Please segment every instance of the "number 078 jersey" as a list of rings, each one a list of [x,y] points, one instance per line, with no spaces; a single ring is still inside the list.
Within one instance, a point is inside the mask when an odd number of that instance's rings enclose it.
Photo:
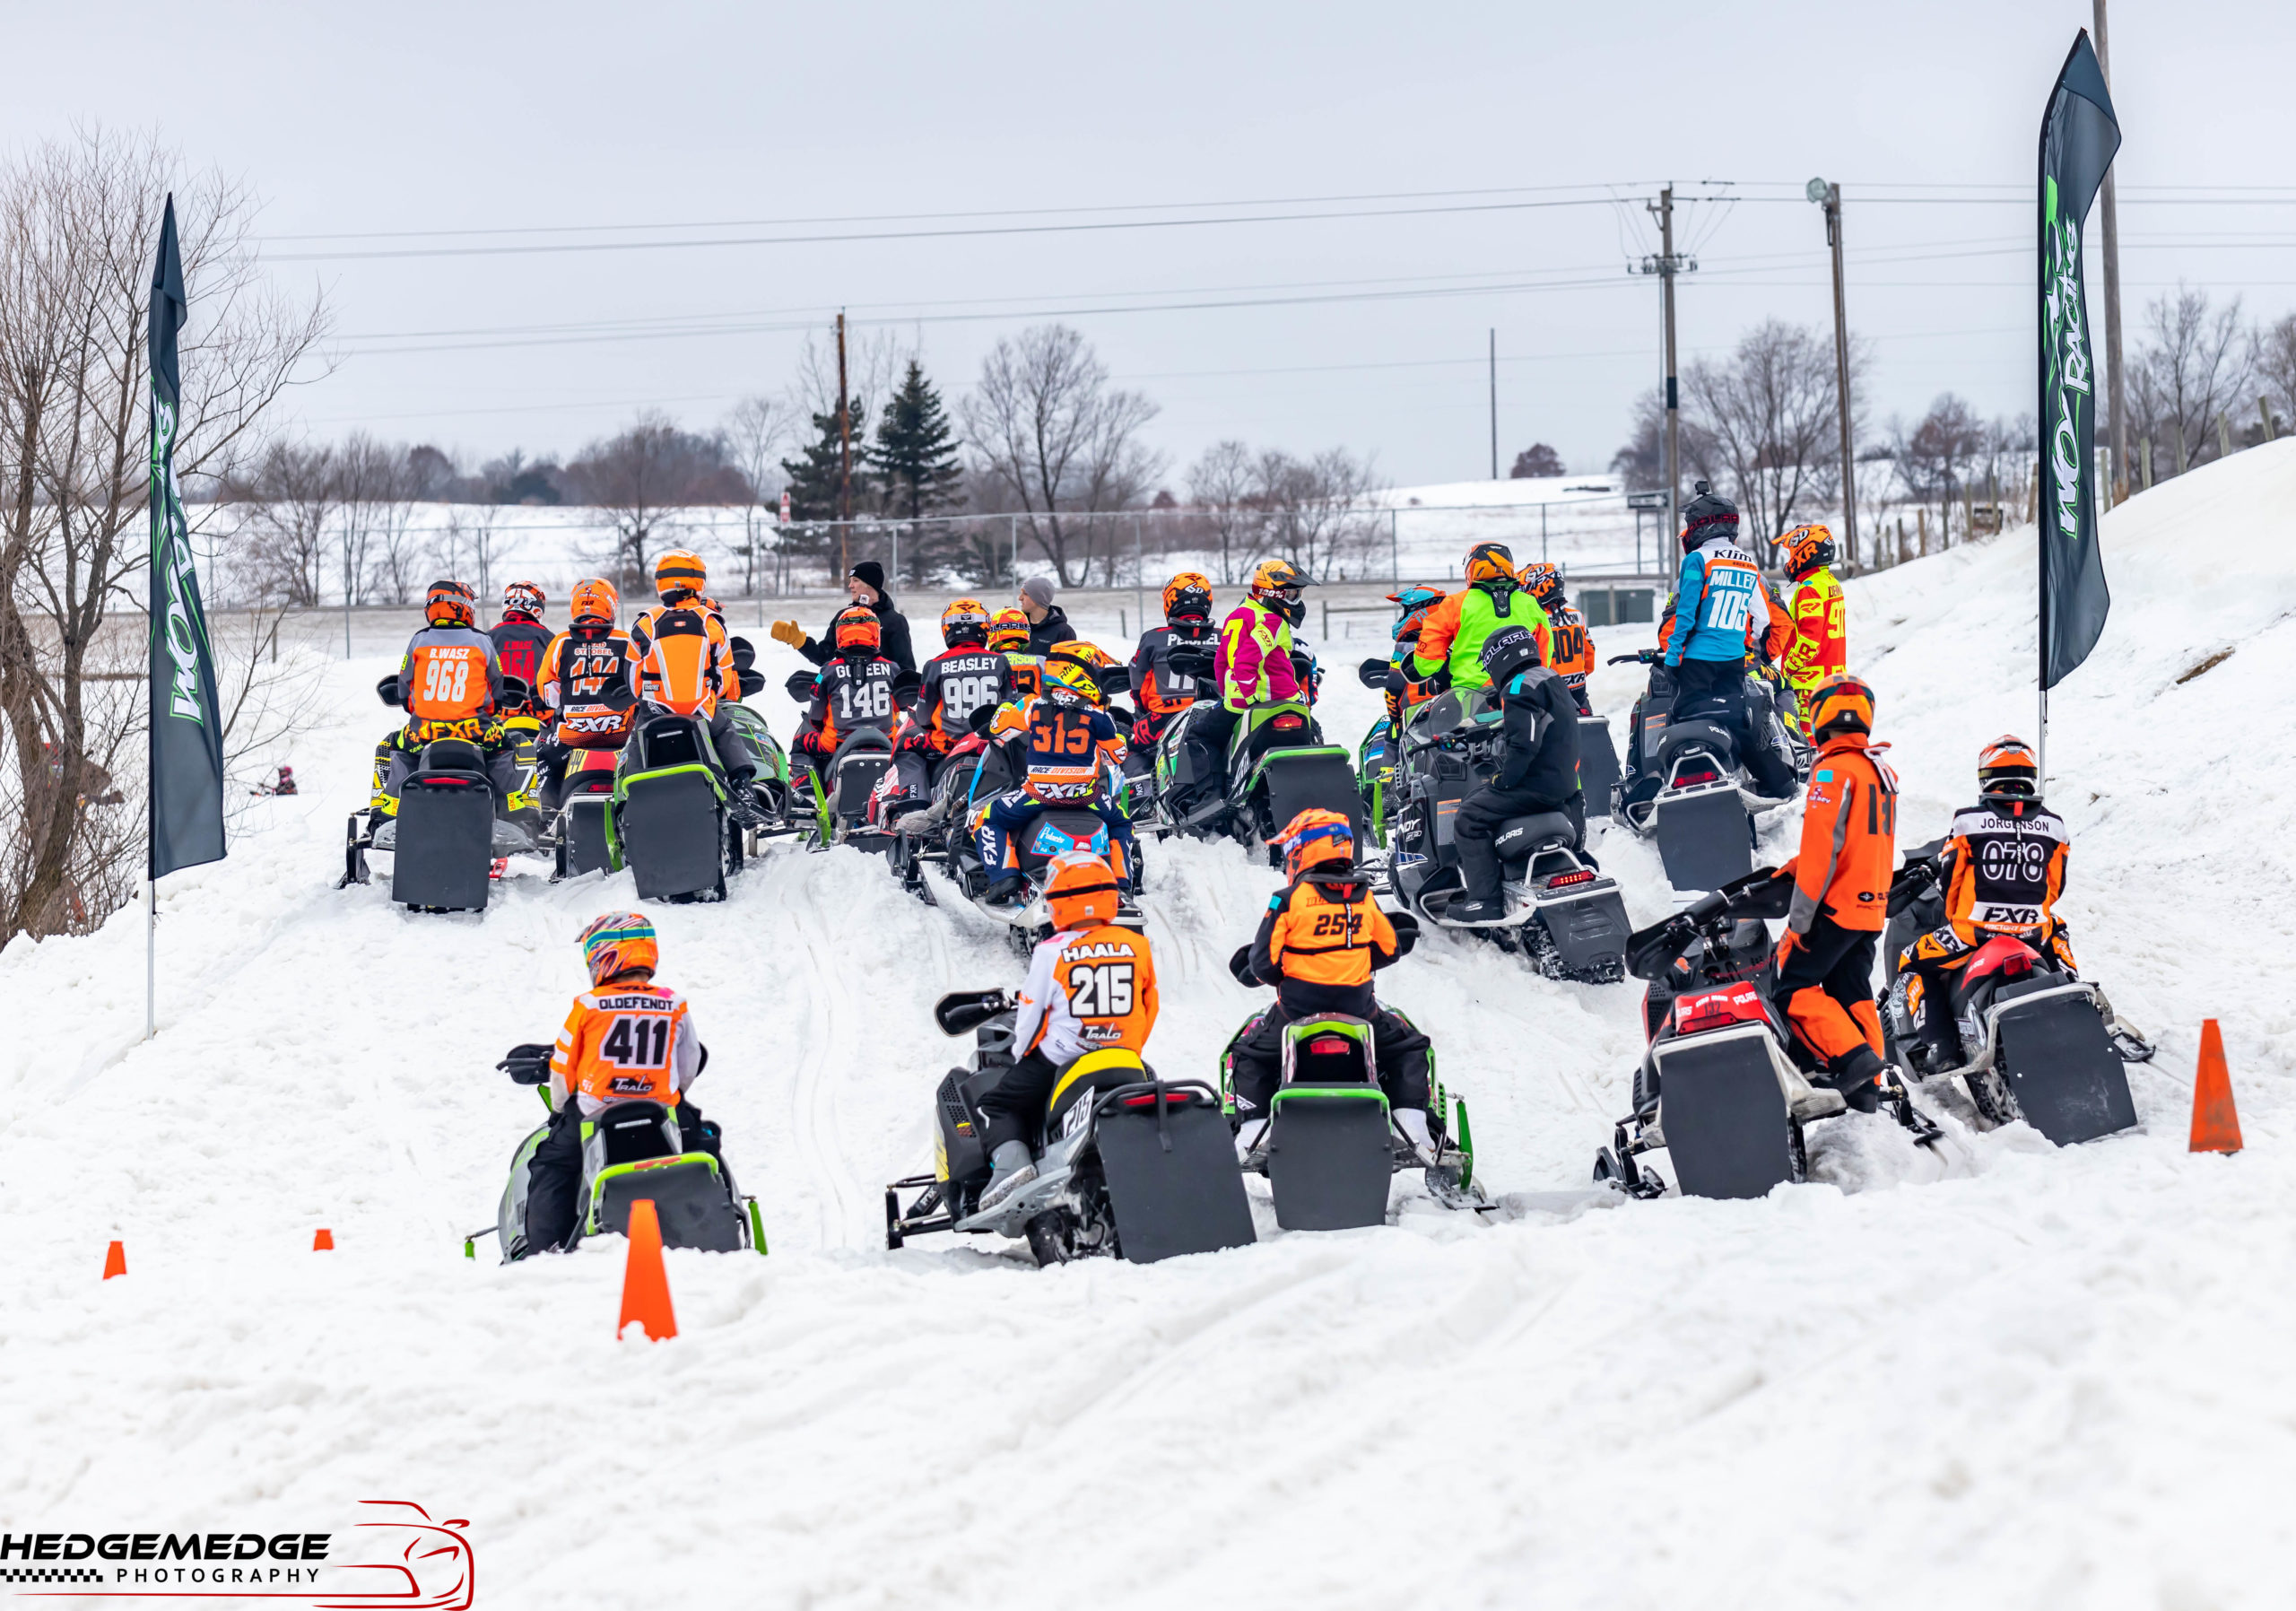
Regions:
[[[1039,1050],[1057,1067],[1093,1051],[1116,1048],[1143,1053],[1160,1006],[1149,941],[1135,930],[1109,925],[1057,934],[1037,946],[1020,995],[1013,1041],[1024,1053]]]
[[[550,1088],[554,1109],[572,1094],[585,1117],[594,1116],[611,1102],[650,1100],[673,1108],[700,1070],[700,1048],[686,1002],[675,990],[650,984],[614,985],[577,996],[552,1051]]]

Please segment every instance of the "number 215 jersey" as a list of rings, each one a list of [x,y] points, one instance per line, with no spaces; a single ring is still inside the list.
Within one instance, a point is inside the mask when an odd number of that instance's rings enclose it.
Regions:
[[[1020,994],[1014,1039],[1023,1053],[1039,1049],[1055,1067],[1061,1067],[1091,1051],[1118,1047],[1142,1053],[1161,1007],[1149,941],[1135,930],[1108,925],[1061,933],[1038,945]]]

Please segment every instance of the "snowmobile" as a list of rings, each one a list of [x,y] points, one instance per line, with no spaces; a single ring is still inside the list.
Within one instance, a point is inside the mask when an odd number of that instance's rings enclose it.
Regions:
[[[887,849],[887,835],[870,826],[871,799],[882,779],[895,767],[892,734],[882,728],[860,727],[848,733],[828,759],[803,768],[791,790],[793,813],[804,815],[809,850],[821,851],[845,842],[872,853]],[[818,673],[803,668],[787,678],[785,689],[799,704],[810,703]],[[895,698],[905,700],[915,692],[913,675],[895,685]]]
[[[397,814],[388,816],[377,810],[352,814],[345,827],[345,870],[336,887],[370,882],[369,851],[390,853],[393,901],[425,911],[484,910],[500,858],[539,851],[526,831],[508,819],[511,801],[499,797],[482,746],[462,739],[441,738],[426,745],[413,771],[401,784]],[[402,702],[396,675],[380,680],[376,690],[383,703],[396,707]],[[505,678],[505,704],[523,703],[528,695],[521,679]]]
[[[604,1233],[626,1233],[631,1205],[640,1197],[654,1201],[665,1246],[716,1251],[769,1250],[755,1198],[743,1195],[716,1150],[716,1126],[705,1119],[701,1127],[711,1141],[710,1150],[685,1152],[676,1115],[651,1100],[612,1102],[582,1124],[583,1169],[573,1241]],[[493,1228],[505,1264],[528,1256],[526,1231],[530,1163],[547,1133],[546,1124],[527,1136],[515,1153]],[[552,1047],[529,1042],[514,1048],[496,1067],[521,1085],[546,1085]],[[465,1239],[465,1256],[473,1258],[479,1232]]]
[[[1500,862],[1506,915],[1500,924],[1473,928],[1507,949],[1518,950],[1544,977],[1593,983],[1616,982],[1624,976],[1629,921],[1618,885],[1574,849],[1577,836],[1570,820],[1558,812],[1517,817],[1502,824],[1494,842]],[[1498,694],[1487,687],[1446,692],[1413,709],[1406,718],[1403,745],[1405,760],[1387,867],[1387,891],[1428,921],[1447,927],[1446,911],[1466,892],[1453,832],[1458,806],[1496,768],[1501,717]]]
[[[1156,834],[1185,833],[1203,840],[1228,836],[1245,845],[1265,845],[1271,866],[1281,861],[1273,841],[1298,812],[1316,806],[1348,814],[1359,837],[1368,835],[1366,810],[1346,749],[1326,742],[1312,710],[1312,692],[1318,675],[1312,657],[1295,649],[1292,660],[1309,699],[1258,702],[1246,708],[1234,728],[1222,773],[1199,776],[1199,759],[1187,736],[1196,719],[1216,706],[1216,700],[1201,699],[1168,722],[1155,757],[1153,802],[1142,824]],[[1170,664],[1210,687],[1213,663],[1211,645],[1174,647]]]
[[[1648,649],[1611,662],[1639,661],[1653,667],[1648,689],[1634,708],[1627,767],[1614,788],[1611,815],[1639,834],[1657,837],[1669,884],[1682,893],[1714,891],[1752,872],[1755,817],[1789,803],[1807,776],[1809,751],[1787,737],[1795,724],[1780,718],[1773,692],[1760,677],[1747,676],[1742,702],[1752,720],[1766,725],[1770,745],[1793,766],[1794,790],[1773,798],[1753,786],[1719,699],[1710,710],[1693,709],[1671,720],[1665,712],[1675,694],[1674,676]]]
[[[1424,1163],[1392,1120],[1388,1100],[1377,1077],[1375,1026],[1365,1019],[1334,1013],[1294,1020],[1282,1032],[1282,1073],[1268,1126],[1241,1166],[1269,1180],[1278,1225],[1288,1230],[1337,1230],[1386,1223],[1390,1179],[1396,1173],[1421,1168],[1429,1197],[1448,1208],[1475,1212],[1493,1206],[1474,1174],[1474,1153],[1465,1098],[1450,1098],[1430,1060],[1429,1129],[1437,1149],[1435,1163]],[[1222,1107],[1233,1124],[1235,1046],[1259,1029],[1266,1008],[1248,1017],[1223,1049],[1221,1067]]]
[[[1633,1079],[1633,1111],[1614,1128],[1613,1145],[1597,1151],[1593,1178],[1639,1198],[1665,1195],[1667,1184],[1642,1157],[1665,1149],[1682,1195],[1750,1198],[1807,1175],[1806,1125],[1848,1110],[1842,1092],[1812,1078],[1817,1067],[1771,1003],[1770,945],[1763,919],[1783,918],[1790,908],[1794,882],[1764,870],[1733,882],[1630,938],[1627,970],[1651,986],[1644,1008],[1649,1045]],[[1933,1145],[1942,1134],[1896,1082],[1880,1093],[1892,1117],[1921,1145]]]
[[[676,901],[725,898],[726,874],[739,869],[744,860],[744,834],[727,803],[732,787],[712,742],[709,724],[699,717],[664,712],[642,720],[621,756],[606,824],[610,864],[631,867],[639,898]]]
[[[1581,788],[1589,821],[1609,817],[1622,770],[1607,716],[1581,714],[1578,725]]]
[[[2023,1119],[2057,1145],[2074,1145],[2131,1128],[2137,1121],[2123,1064],[2150,1061],[2154,1049],[2145,1038],[2118,1018],[2100,988],[2077,979],[2048,953],[2008,935],[1990,939],[1950,974],[1950,1000],[1924,1003],[1924,980],[1897,964],[1905,948],[1945,921],[1943,895],[1935,889],[1935,860],[1943,844],[1935,841],[1910,853],[1907,868],[1923,886],[1918,898],[1892,917],[1883,940],[1890,978],[1883,1023],[1894,1057],[1918,1081],[1959,1082],[1987,1128]],[[1935,1047],[1919,1027],[1928,1013],[1944,1013]]]
[[[899,1250],[912,1236],[944,1231],[1024,1237],[1039,1267],[1086,1257],[1118,1257],[1140,1263],[1254,1243],[1256,1232],[1217,1094],[1204,1082],[1164,1082],[1134,1053],[1114,1048],[1090,1053],[1061,1072],[1039,1127],[1028,1137],[1038,1176],[987,1214],[977,1204],[992,1171],[978,1100],[1013,1062],[1014,1002],[1002,991],[950,993],[935,1004],[935,1021],[948,1036],[974,1032],[977,1046],[964,1067],[950,1069],[935,1092],[935,1172],[891,1182],[885,1195],[887,1247]]]

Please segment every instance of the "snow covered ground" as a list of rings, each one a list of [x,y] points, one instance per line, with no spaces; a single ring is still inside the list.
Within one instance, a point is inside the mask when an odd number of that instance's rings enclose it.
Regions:
[[[550,1037],[580,978],[572,936],[589,916],[631,900],[627,881],[515,879],[483,918],[405,916],[376,886],[334,892],[343,817],[362,797],[381,654],[329,673],[340,715],[296,745],[300,797],[258,803],[228,859],[162,886],[161,1034],[142,1045],[144,918],[0,954],[0,1527],[19,1531],[283,1527],[387,1495],[467,1519],[488,1606],[1834,1607],[2267,1607],[2289,1604],[2296,1485],[2296,1280],[2291,830],[2296,820],[2295,444],[2281,443],[2180,477],[2110,516],[2104,537],[2119,606],[2095,656],[2054,701],[2049,797],[2077,834],[2067,910],[2084,963],[2162,1049],[2134,1078],[2141,1130],[2061,1153],[2022,1126],[1979,1136],[1933,1093],[1950,1137],[1934,1157],[1879,1117],[1815,1128],[1813,1183],[1757,1202],[1616,1204],[1586,1185],[1640,1043],[1632,990],[1553,985],[1498,954],[1436,936],[1387,980],[1473,1105],[1483,1172],[1509,1211],[1481,1224],[1406,1198],[1395,1225],[1149,1266],[1029,1267],[1018,1246],[881,1245],[881,1185],[928,1164],[928,1093],[954,1053],[926,1012],[944,989],[1013,981],[1018,965],[984,920],[901,898],[877,861],[783,849],[742,875],[726,904],[654,911],[715,1057],[697,1092],[764,1211],[772,1257],[670,1255],[682,1337],[657,1345],[613,1337],[622,1243],[511,1268],[459,1256],[540,1106],[490,1067],[510,1042]],[[1967,795],[1979,745],[2033,724],[2032,541],[2028,531],[1851,584],[1851,641],[1905,785],[1903,843],[1932,837]],[[1224,971],[1274,878],[1231,847],[1172,846],[1147,901],[1168,1003],[1152,1053],[1165,1069],[1203,1074],[1252,1000]],[[2184,1150],[2199,1022],[2222,1017],[2248,1150],[2231,1159]],[[1669,906],[1654,851],[1614,835],[1603,851],[1641,922]],[[1335,675],[1327,723],[1351,744],[1372,717],[1372,697]],[[784,650],[761,639],[773,725],[787,734]],[[1597,703],[1623,718],[1631,666],[1598,675]],[[109,1238],[125,1239],[130,1276],[96,1279]]]

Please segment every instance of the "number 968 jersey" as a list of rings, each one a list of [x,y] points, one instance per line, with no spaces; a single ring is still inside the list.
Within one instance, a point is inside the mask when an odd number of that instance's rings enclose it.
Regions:
[[[1014,1041],[1023,1053],[1039,1049],[1056,1067],[1094,1051],[1118,1047],[1141,1054],[1160,1010],[1152,952],[1146,937],[1135,930],[1108,925],[1058,934],[1037,946],[1019,1000]]]

